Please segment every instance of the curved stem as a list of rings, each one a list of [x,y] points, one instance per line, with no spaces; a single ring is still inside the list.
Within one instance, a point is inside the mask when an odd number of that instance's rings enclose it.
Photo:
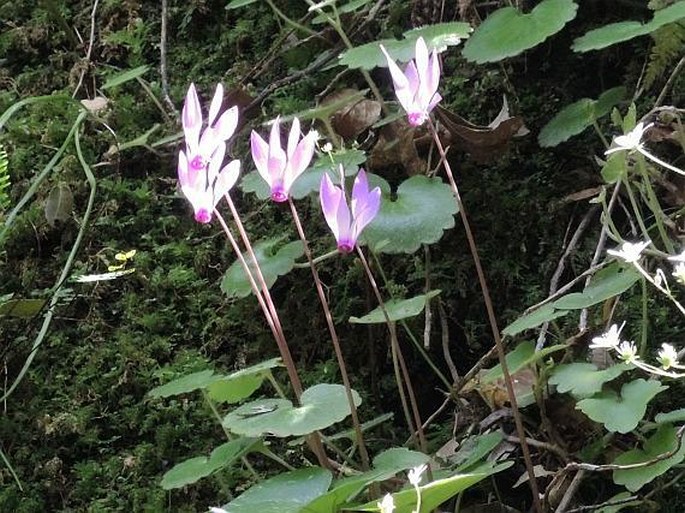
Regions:
[[[638,170],[642,178],[646,192],[647,198],[647,203],[655,218],[655,222],[665,248],[671,254],[675,253],[675,249],[672,242],[665,229],[662,218],[665,216],[657,198],[651,183],[650,177],[642,154],[638,154],[637,163]]]
[[[497,351],[498,357],[502,370],[509,400],[511,404],[512,411],[528,475],[535,510],[539,513],[543,512],[539,497],[540,497],[529,449],[526,439],[525,431],[514,392],[512,380],[508,367],[505,353],[487,283],[465,209],[455,180],[443,146],[430,116],[428,120],[430,130],[437,147],[458,207],[465,231],[468,243],[473,259],[486,308],[488,318]]]
[[[319,298],[320,302],[322,306],[341,374],[346,393],[356,437],[362,460],[362,467],[364,471],[369,470],[370,466],[368,453],[366,448],[360,423],[348,375],[337,332],[329,306],[315,263],[298,214],[294,203],[290,197],[288,199],[294,222],[301,240],[303,244],[306,257],[309,263]]]
[[[628,194],[630,203],[641,231],[643,232],[643,237],[647,240],[651,240],[648,230],[641,215],[638,204],[629,181],[627,177],[623,177],[622,179],[625,185],[626,190]]]

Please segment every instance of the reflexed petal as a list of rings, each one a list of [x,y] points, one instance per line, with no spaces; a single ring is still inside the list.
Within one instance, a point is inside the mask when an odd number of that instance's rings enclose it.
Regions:
[[[364,203],[358,206],[358,212],[354,219],[353,234],[353,239],[356,240],[364,229],[376,216],[380,208],[381,196],[381,191],[379,187],[376,187],[368,193]]]
[[[210,159],[208,167],[207,176],[207,182],[210,188],[212,187],[215,181],[218,174],[219,170],[223,164],[224,159],[226,150],[226,144],[222,141],[217,147]]]
[[[369,193],[369,187],[367,175],[364,169],[360,168],[357,176],[354,181],[351,198],[351,211],[354,218],[358,217],[358,212],[362,209],[364,204],[366,204]]]
[[[393,80],[395,92],[399,102],[406,111],[413,104],[414,91],[408,79],[405,75],[389,55],[382,44],[380,47],[386,58],[391,75]]]
[[[208,121],[208,125],[212,126],[218,114],[222,104],[223,100],[223,87],[221,83],[218,83],[212,101],[210,105]]]
[[[337,212],[340,207],[340,202],[344,203],[344,195],[342,190],[333,184],[329,176],[325,172],[320,184],[320,200],[324,216],[326,221],[337,240],[339,239],[340,232],[340,228],[338,224],[338,219]]]
[[[419,37],[416,42],[415,51],[415,63],[417,74],[421,83],[426,84],[429,71],[429,56],[426,44],[423,38]]]
[[[287,155],[289,160],[292,159],[297,147],[298,142],[300,139],[301,131],[299,118],[295,117],[292,122],[291,129],[289,133],[287,144]]]
[[[440,94],[436,92],[433,96],[427,107],[427,112],[428,112],[432,111],[435,106],[442,100],[442,98]]]
[[[185,153],[181,150],[179,153],[179,158],[177,166],[178,179],[181,186],[189,186],[191,183],[191,181],[188,170],[188,162]]]
[[[415,63],[411,60],[405,69],[405,73],[409,85],[404,95],[406,98],[402,99],[399,93],[396,92],[398,99],[405,109],[407,111],[419,108],[417,104],[418,96],[420,95],[421,85],[421,78],[418,73]]]
[[[289,154],[288,171],[284,179],[286,188],[288,191],[294,182],[308,167],[312,159],[318,134],[315,132],[311,132],[302,139],[296,147],[293,153]]]
[[[228,193],[235,184],[239,176],[240,168],[240,161],[236,159],[232,161],[222,169],[217,178],[214,188],[214,208],[223,196]]]
[[[431,92],[431,97],[436,94],[439,86],[440,74],[440,63],[438,58],[438,54],[436,50],[434,50],[431,55],[429,64],[429,68],[427,73],[424,79],[426,89]]]
[[[253,130],[250,137],[252,158],[259,173],[270,186],[272,179],[268,169],[268,159],[269,147],[265,140],[255,131]]]
[[[233,136],[237,127],[239,119],[239,111],[237,106],[233,106],[221,115],[214,127],[217,133],[217,137],[223,141],[226,141]]]
[[[194,152],[198,146],[201,127],[203,122],[200,102],[193,82],[188,89],[182,112],[182,124],[187,143],[191,151]]]
[[[270,131],[268,156],[267,165],[268,171],[271,176],[271,183],[277,178],[281,178],[287,162],[287,157],[281,146],[280,131],[279,118],[277,118],[273,124]]]

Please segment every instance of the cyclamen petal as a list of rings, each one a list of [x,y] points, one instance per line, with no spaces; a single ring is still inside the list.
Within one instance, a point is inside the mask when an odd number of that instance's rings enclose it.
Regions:
[[[313,156],[316,142],[318,135],[315,131],[309,132],[303,139],[301,137],[299,120],[294,117],[287,141],[286,150],[282,148],[280,129],[280,118],[277,118],[272,125],[270,132],[268,145],[260,135],[253,131],[251,137],[251,148],[253,160],[261,177],[266,181],[270,188],[272,201],[283,202],[288,200],[291,188],[295,181],[309,165]]]
[[[203,224],[211,222],[214,210],[220,198],[230,190],[237,180],[241,162],[235,160],[222,168],[226,150],[226,142],[233,134],[237,126],[238,118],[238,110],[235,106],[220,115],[220,111],[223,98],[223,87],[218,83],[209,111],[209,126],[202,130],[203,119],[201,107],[195,86],[191,84],[187,93],[182,115],[182,120],[186,141],[185,151],[180,151],[177,169],[181,190],[193,207],[196,221]]]
[[[320,198],[324,216],[336,239],[339,252],[348,253],[352,252],[362,231],[373,219],[379,211],[381,190],[377,187],[370,191],[368,189],[368,182],[364,169],[360,170],[353,187],[351,204],[352,212],[348,206],[343,189],[334,185],[326,173],[322,179],[320,189]]]
[[[410,61],[403,73],[381,44],[381,49],[385,56],[392,77],[396,95],[400,104],[407,113],[409,123],[413,126],[422,125],[428,118],[430,112],[437,104],[441,100],[441,96],[436,92],[439,85],[440,71],[436,49],[429,54],[427,46],[423,38],[419,37],[416,42],[414,60]]]

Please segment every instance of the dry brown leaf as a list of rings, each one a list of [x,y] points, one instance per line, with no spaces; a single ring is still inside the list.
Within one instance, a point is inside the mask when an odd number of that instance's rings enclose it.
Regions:
[[[335,112],[331,120],[332,125],[337,134],[347,140],[351,140],[356,138],[360,134],[371,127],[380,117],[381,111],[381,104],[377,101],[364,98],[359,99],[359,90],[348,88],[336,91],[328,95],[322,100],[321,105],[342,102],[344,106]],[[345,98],[349,98],[349,103],[345,103]]]
[[[487,163],[505,153],[512,138],[526,135],[529,131],[525,126],[522,118],[518,116],[510,117],[507,101],[504,97],[502,109],[493,121],[487,126],[477,125],[438,105],[435,111],[439,120],[444,126],[449,135],[450,142],[453,146],[468,152],[477,163]]]

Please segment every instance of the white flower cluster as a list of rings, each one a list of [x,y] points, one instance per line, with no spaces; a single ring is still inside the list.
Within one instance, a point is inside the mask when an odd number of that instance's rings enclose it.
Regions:
[[[641,361],[636,345],[633,341],[621,340],[620,333],[625,325],[625,321],[620,327],[614,324],[603,334],[597,337],[594,337],[589,347],[592,349],[596,349],[600,348],[615,352],[623,362],[632,364],[646,371],[651,373],[669,377],[685,377],[685,374],[680,374],[672,371],[677,370],[685,370],[685,365],[681,365],[679,361],[679,355],[673,345],[664,342],[656,357],[661,367],[654,366]]]

